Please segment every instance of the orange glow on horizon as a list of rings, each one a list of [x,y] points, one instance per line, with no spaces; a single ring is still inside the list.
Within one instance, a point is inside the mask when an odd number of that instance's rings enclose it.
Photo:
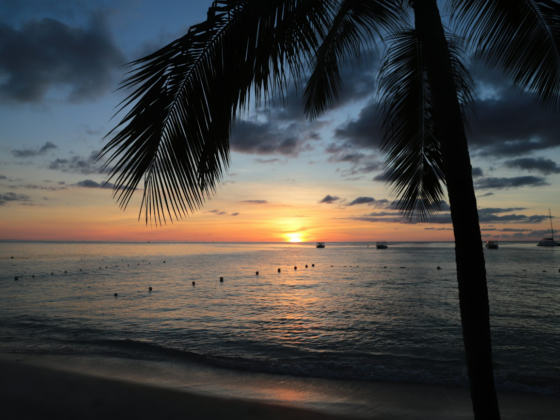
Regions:
[[[287,239],[287,243],[288,242],[298,243],[303,241],[301,233],[289,233],[284,235]]]

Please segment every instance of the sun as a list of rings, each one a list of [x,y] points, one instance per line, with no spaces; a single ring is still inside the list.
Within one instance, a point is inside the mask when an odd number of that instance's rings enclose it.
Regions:
[[[292,242],[297,243],[302,242],[302,237],[300,233],[289,233],[284,235],[286,237],[288,242]]]

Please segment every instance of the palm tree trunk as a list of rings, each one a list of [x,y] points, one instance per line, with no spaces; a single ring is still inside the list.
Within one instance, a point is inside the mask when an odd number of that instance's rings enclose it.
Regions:
[[[490,329],[488,296],[485,265],[476,201],[472,177],[472,171],[464,125],[455,87],[452,64],[436,0],[413,0],[416,30],[422,46],[428,80],[430,85],[441,147],[443,165],[448,191],[454,233],[460,307],[464,345],[475,420],[499,420],[500,416],[494,382]]]

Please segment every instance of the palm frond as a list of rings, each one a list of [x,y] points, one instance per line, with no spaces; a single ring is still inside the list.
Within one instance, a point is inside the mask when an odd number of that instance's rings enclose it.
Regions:
[[[338,100],[338,94],[343,84],[339,70],[339,62],[344,62],[350,60],[358,61],[362,54],[364,46],[371,43],[375,44],[375,35],[380,36],[384,29],[395,28],[404,16],[398,1],[390,0],[343,0],[331,23],[327,34],[316,54],[313,65],[313,70],[304,91],[304,108],[306,116],[314,119],[323,113]]]
[[[221,0],[212,2],[206,21],[191,27],[187,34],[152,54],[132,63],[131,75],[122,83],[122,87],[135,89],[123,103],[119,112],[128,106],[132,107],[118,125],[107,136],[116,133],[103,149],[100,156],[108,156],[105,166],[110,169],[109,179],[115,178],[114,195],[122,208],[126,208],[138,184],[144,177],[144,191],[140,212],[144,211],[147,224],[152,218],[159,224],[166,221],[166,213],[172,221],[199,208],[214,191],[229,163],[229,135],[238,111],[248,106],[251,96],[258,100],[267,98],[275,92],[282,95],[290,77],[297,79],[309,64],[318,46],[318,39],[327,25],[336,0]]]
[[[476,57],[485,61],[490,67],[502,69],[516,87],[529,92],[537,101],[546,107],[557,111],[560,104],[560,4],[553,0],[453,0],[451,4],[453,15],[458,24],[459,29],[466,37],[476,52]]]
[[[432,103],[430,87],[425,70],[422,47],[414,29],[405,28],[392,36],[378,75],[378,86],[380,97],[381,124],[384,131],[382,150],[386,155],[386,177],[398,199],[397,206],[408,218],[412,218],[415,212],[421,221],[425,221],[435,212],[440,210],[444,197],[444,178],[436,118]],[[473,82],[463,62],[460,46],[448,37],[448,42],[454,69],[456,89],[463,110],[473,108]]]

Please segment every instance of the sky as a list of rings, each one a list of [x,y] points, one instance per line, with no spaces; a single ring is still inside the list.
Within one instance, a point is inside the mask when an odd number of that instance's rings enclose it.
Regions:
[[[198,211],[160,227],[138,220],[141,191],[137,192],[124,212],[117,204],[95,157],[108,139],[103,137],[121,121],[115,110],[127,93],[116,89],[125,76],[124,64],[150,53],[183,35],[190,26],[205,19],[209,0],[99,0],[0,0],[0,240],[113,241],[310,241],[453,241],[448,205],[427,223],[403,218],[395,208],[393,191],[383,180],[384,157],[380,150],[381,134],[378,122],[375,76],[381,54],[373,51],[362,62],[343,69],[344,88],[335,107],[312,123],[304,117],[300,97],[294,89],[288,91],[285,103],[247,111],[235,125],[230,141],[232,162],[215,195]],[[556,187],[560,178],[560,115],[541,109],[530,97],[510,88],[510,82],[499,72],[471,62],[470,69],[476,84],[476,115],[470,115],[469,145],[483,239],[537,240],[549,234],[548,210],[560,218],[560,196]]]

